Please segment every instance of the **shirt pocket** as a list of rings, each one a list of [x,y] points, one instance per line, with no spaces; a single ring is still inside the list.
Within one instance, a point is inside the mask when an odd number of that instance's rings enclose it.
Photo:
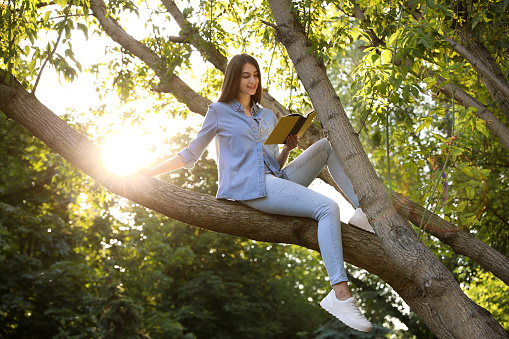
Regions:
[[[269,134],[269,133],[273,128],[272,124],[269,124],[269,122],[265,120],[261,120],[259,126],[259,132],[261,140],[265,141],[268,138]]]

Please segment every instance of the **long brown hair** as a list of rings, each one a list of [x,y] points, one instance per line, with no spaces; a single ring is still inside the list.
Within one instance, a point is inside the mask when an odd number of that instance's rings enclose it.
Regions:
[[[221,93],[218,100],[220,102],[227,102],[232,101],[237,93],[243,68],[246,63],[253,64],[251,65],[255,66],[258,73],[259,82],[258,87],[255,94],[251,96],[252,100],[256,103],[260,103],[262,95],[261,74],[259,66],[255,58],[247,54],[238,54],[233,57],[228,63],[221,89]]]

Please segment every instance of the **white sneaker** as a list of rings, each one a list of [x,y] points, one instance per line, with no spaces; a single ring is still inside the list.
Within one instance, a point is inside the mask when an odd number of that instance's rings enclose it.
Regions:
[[[358,307],[357,301],[353,296],[345,301],[341,301],[336,298],[334,290],[332,290],[320,303],[321,307],[348,326],[356,330],[364,332],[370,332],[374,326],[366,319]]]
[[[365,230],[369,232],[375,233],[367,218],[367,217],[361,208],[357,208],[354,214],[350,219],[348,223],[352,225]]]

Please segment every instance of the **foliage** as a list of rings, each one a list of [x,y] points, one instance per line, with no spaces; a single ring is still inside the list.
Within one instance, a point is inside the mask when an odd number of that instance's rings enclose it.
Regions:
[[[26,84],[28,88],[32,88],[35,83],[27,81],[38,75],[43,69],[46,64],[52,65],[59,75],[63,76],[64,80],[71,81],[77,77],[77,71],[82,71],[81,64],[77,61],[73,52],[71,40],[71,32],[77,29],[88,35],[88,25],[86,18],[89,14],[87,2],[75,1],[56,1],[57,8],[53,8],[49,10],[43,10],[49,4],[43,3],[38,4],[31,0],[13,0],[0,6],[0,15],[2,26],[0,33],[1,40],[0,49],[0,66],[8,70],[7,76],[13,75],[19,79],[27,80]],[[40,35],[44,33],[56,33],[58,37],[55,41],[47,42],[46,46],[40,46]],[[67,47],[63,55],[55,51],[63,36],[62,44]],[[86,20],[72,20],[71,17],[83,18]]]
[[[78,338],[90,337],[93,333],[94,316],[89,310],[93,299],[90,292],[82,288],[93,278],[93,271],[87,264],[84,257],[75,252],[74,247],[83,234],[81,229],[72,226],[69,222],[70,211],[67,207],[76,197],[75,192],[64,189],[72,180],[67,180],[67,175],[79,177],[74,169],[53,154],[37,140],[12,121],[3,122],[0,132],[3,147],[0,155],[5,168],[0,179],[0,245],[0,271],[0,314],[1,322],[0,335],[5,338],[32,337],[48,338],[61,334]],[[62,176],[55,175],[58,171]]]
[[[374,7],[367,3],[361,7],[369,20],[359,27],[373,30],[385,45],[367,49],[360,62],[354,45],[344,51],[352,60],[349,64],[357,66],[354,72],[351,67],[345,71],[355,80],[353,85],[360,100],[351,100],[346,96],[342,96],[346,107],[351,107],[352,118],[360,129],[365,118],[364,133],[370,135],[373,147],[371,153],[374,166],[388,185],[461,227],[479,235],[481,239],[507,255],[507,246],[500,246],[498,242],[505,242],[506,236],[489,236],[496,234],[507,234],[504,224],[508,219],[505,209],[491,209],[506,198],[500,190],[505,191],[508,163],[504,161],[506,152],[494,136],[487,132],[483,121],[476,117],[472,108],[466,108],[453,104],[450,98],[439,95],[430,98],[433,83],[437,80],[432,78],[421,79],[419,73],[423,65],[439,72],[445,78],[475,93],[480,100],[487,100],[487,104],[505,122],[504,116],[489,102],[489,95],[464,60],[452,53],[441,37],[455,35],[450,23],[464,14],[476,21],[473,34],[487,46],[500,62],[503,72],[507,73],[507,59],[501,52],[500,46],[509,43],[504,39],[493,41],[491,36],[484,35],[478,24],[490,29],[507,29],[507,25],[487,19],[480,22],[474,5],[467,14],[454,4],[444,5],[436,3],[420,4],[412,9],[427,15],[419,21],[407,14],[407,7],[385,12],[381,10],[386,5],[381,1]],[[400,66],[392,64],[393,53],[395,58],[401,58]],[[347,3],[340,9],[347,14],[350,9]],[[435,12],[444,13],[440,20],[436,20]],[[365,43],[371,43],[370,39],[363,39]],[[493,11],[501,10],[498,4]]]
[[[508,332],[509,330],[509,316],[506,311],[509,304],[509,290],[508,286],[488,272],[481,272],[477,273],[477,277],[466,292],[468,296],[478,304],[488,310],[499,322]]]

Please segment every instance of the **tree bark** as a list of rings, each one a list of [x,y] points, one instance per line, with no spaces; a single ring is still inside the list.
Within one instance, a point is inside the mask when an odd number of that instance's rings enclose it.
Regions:
[[[496,74],[492,72],[492,70],[486,67],[484,63],[466,48],[452,39],[448,38],[445,38],[454,51],[460,55],[473,66],[483,79],[486,79],[492,85],[493,91],[499,92],[506,102],[509,101],[509,87],[506,80],[498,66],[494,70]],[[488,65],[496,64],[495,62],[487,50],[482,45],[475,48],[471,47],[471,51],[480,51],[476,54],[481,54],[485,60],[488,58]]]
[[[290,12],[290,3],[286,0],[268,0],[278,28],[276,38],[284,45],[307,92],[310,96],[321,122],[326,130],[330,132],[330,140],[352,182],[361,205],[381,242],[382,248],[398,270],[405,272],[404,277],[413,283],[405,288],[393,286],[409,305],[427,324],[439,338],[459,338],[463,337],[480,338],[486,337],[495,338],[509,337],[488,312],[471,301],[462,291],[452,275],[438,260],[429,249],[417,240],[408,222],[398,215],[384,191],[384,187],[372,167],[326,74],[325,68],[312,54],[308,54],[309,45],[303,28]]]
[[[204,40],[200,36],[195,38],[191,33],[190,36],[190,42],[200,53],[205,59],[213,65],[219,70],[224,73],[226,70],[228,59],[217,49],[213,49],[207,48],[208,43]],[[161,0],[168,13],[170,13],[179,26],[183,32],[194,32],[197,30],[190,22],[185,19],[183,14],[173,0]]]

